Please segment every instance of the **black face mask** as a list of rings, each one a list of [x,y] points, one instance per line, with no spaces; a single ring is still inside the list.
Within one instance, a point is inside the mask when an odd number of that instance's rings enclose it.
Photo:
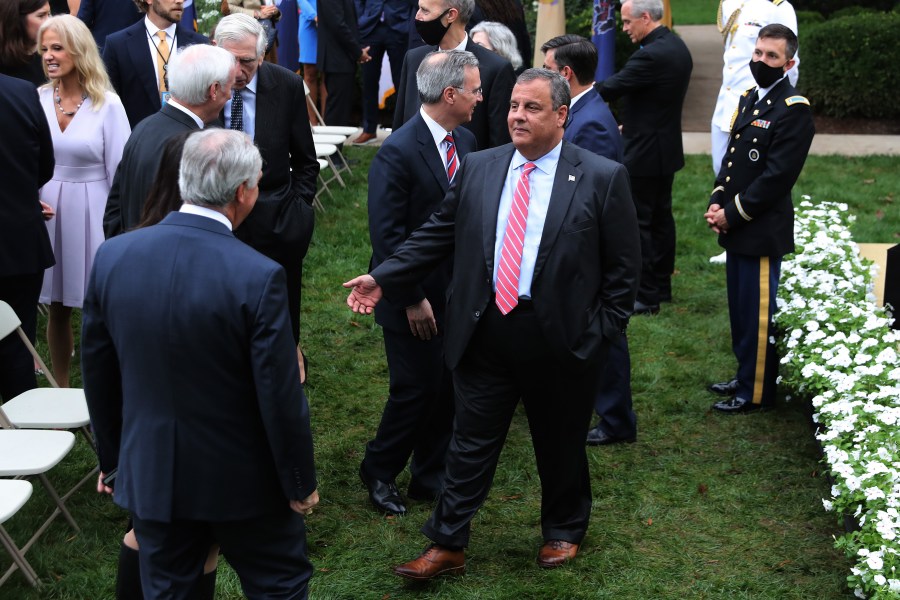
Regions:
[[[438,45],[443,38],[449,28],[449,25],[445,26],[440,22],[443,17],[451,9],[446,9],[437,19],[426,21],[415,20],[416,31],[427,45]]]
[[[752,74],[760,89],[764,89],[769,87],[778,81],[785,74],[784,65],[777,67],[773,67],[768,65],[761,60],[757,61],[751,60],[749,67]]]

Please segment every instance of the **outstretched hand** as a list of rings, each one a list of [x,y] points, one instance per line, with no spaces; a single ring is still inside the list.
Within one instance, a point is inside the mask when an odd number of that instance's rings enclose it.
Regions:
[[[383,295],[382,288],[379,286],[371,275],[365,274],[343,283],[343,287],[348,288],[352,288],[347,300],[348,307],[354,312],[361,314],[371,314]]]

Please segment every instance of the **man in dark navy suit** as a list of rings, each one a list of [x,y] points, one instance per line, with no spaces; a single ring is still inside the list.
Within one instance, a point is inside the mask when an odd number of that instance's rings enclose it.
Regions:
[[[475,55],[479,62],[479,68],[482,84],[482,102],[477,107],[470,122],[463,125],[475,135],[479,150],[503,145],[510,141],[510,135],[506,125],[506,119],[511,91],[515,81],[515,74],[509,61],[473,42],[466,32],[466,25],[474,11],[474,0],[419,0],[419,6],[415,19],[416,29],[425,41],[426,45],[408,51],[404,59],[393,122],[395,130],[417,113],[420,105],[415,78],[418,67],[426,55],[435,50],[465,50]]]
[[[660,302],[671,301],[671,276],[674,271],[676,236],[671,194],[674,174],[684,166],[681,125],[682,107],[692,69],[692,58],[685,43],[660,22],[663,16],[663,0],[628,0],[621,7],[623,29],[639,47],[619,72],[599,83],[598,92],[609,102],[623,97],[621,117],[624,142],[624,163],[628,170],[641,232],[642,265],[640,286],[634,312],[639,315],[659,312]]]
[[[0,299],[12,306],[31,342],[35,341],[38,299],[45,269],[56,264],[44,220],[53,216],[52,210],[39,201],[39,188],[53,176],[55,164],[53,146],[49,127],[32,83],[0,74],[0,128],[4,133],[0,146],[0,178],[4,183],[0,190]],[[8,400],[36,386],[33,358],[17,336],[11,335],[0,341],[0,401]]]
[[[122,101],[132,129],[143,119],[157,112],[161,107],[163,98],[169,90],[167,78],[168,63],[178,50],[194,44],[205,44],[210,41],[204,36],[179,26],[183,11],[181,0],[133,0],[146,17],[132,25],[107,37],[104,48],[103,57],[112,84]]]
[[[452,390],[443,355],[445,297],[452,270],[452,260],[446,259],[424,281],[376,309],[376,321],[382,326],[390,377],[390,392],[375,439],[368,442],[360,473],[374,507],[385,513],[403,514],[406,509],[394,481],[412,455],[409,498],[427,501],[437,496],[442,486],[446,453],[452,422]],[[464,156],[475,149],[474,135],[460,125],[469,121],[481,97],[477,58],[465,51],[429,53],[417,71],[417,85],[423,104],[418,114],[388,137],[371,164],[369,182],[369,228],[373,252],[370,269],[379,266],[438,208]]]
[[[138,543],[144,599],[186,598],[201,574],[211,544],[217,543],[239,577],[246,598],[305,598],[312,567],[307,558],[304,518],[318,501],[308,407],[301,384],[287,310],[284,269],[235,238],[231,230],[244,220],[256,202],[262,159],[249,137],[239,132],[217,129],[193,134],[185,144],[178,185],[185,204],[158,224],[108,240],[98,249],[84,305],[83,362],[85,391],[97,441],[101,475],[97,491],[112,493],[102,476],[116,469],[115,502],[132,513]]]
[[[559,72],[568,81],[572,95],[569,120],[563,139],[610,159],[621,163],[623,159],[623,141],[615,120],[608,107],[593,87],[593,78],[598,64],[598,54],[595,44],[580,36],[569,34],[551,39],[542,46],[545,67]],[[611,342],[609,356],[600,374],[600,387],[593,407],[601,420],[588,433],[586,443],[591,446],[636,441],[636,416],[632,407],[630,355],[626,336],[624,332],[619,338]]]
[[[172,57],[170,74],[171,96],[166,104],[155,114],[142,121],[133,131],[125,147],[110,190],[103,218],[104,233],[108,238],[130,230],[138,225],[142,210],[159,165],[163,149],[170,138],[181,131],[204,129],[205,124],[215,122],[226,102],[231,96],[237,70],[233,56],[223,49],[204,45],[195,45]]]
[[[357,13],[353,0],[332,0],[317,3],[318,32],[317,47],[317,67],[323,74],[324,82],[328,95],[326,101],[324,119],[327,124],[345,126],[354,125],[351,115],[354,96],[356,68],[357,64],[365,64],[371,60],[367,49],[360,42]]]
[[[131,0],[81,0],[77,15],[90,29],[102,54],[107,36],[130,26],[142,18],[142,13],[138,8],[138,4]]]

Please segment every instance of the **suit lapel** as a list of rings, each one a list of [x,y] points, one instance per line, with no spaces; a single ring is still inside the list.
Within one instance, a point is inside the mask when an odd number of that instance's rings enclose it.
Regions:
[[[443,193],[447,191],[449,184],[446,171],[444,167],[441,163],[441,158],[428,127],[421,115],[417,114],[415,118],[416,135],[419,146],[419,151],[425,164],[433,175]]]
[[[533,280],[537,279],[547,258],[559,235],[565,217],[573,200],[574,195],[583,173],[578,167],[580,161],[570,147],[567,142],[563,142],[562,148],[555,175],[549,204],[534,269]]]
[[[254,129],[255,142],[259,145],[267,146],[266,142],[268,133],[274,130],[274,125],[273,121],[278,115],[276,98],[278,97],[275,91],[277,83],[271,75],[268,65],[264,62],[259,68],[256,92],[256,111]]]
[[[497,221],[500,199],[513,153],[514,147],[509,144],[507,152],[499,152],[485,162],[484,167],[479,170],[483,182],[469,189],[483,189],[482,206],[483,248],[488,272],[493,273],[494,248],[496,240]],[[496,174],[504,174],[498,178]]]
[[[746,102],[746,110],[739,114],[738,116],[736,129],[743,129],[755,120],[762,118],[767,113],[773,109],[784,95],[785,86],[788,80],[786,76],[759,102],[753,105],[749,105],[749,100],[742,98],[742,104]]]
[[[142,84],[144,90],[153,105],[159,107],[160,105],[159,91],[156,80],[156,60],[155,56],[148,61],[149,48],[146,28],[142,19],[129,31],[128,52],[132,62],[135,73]]]

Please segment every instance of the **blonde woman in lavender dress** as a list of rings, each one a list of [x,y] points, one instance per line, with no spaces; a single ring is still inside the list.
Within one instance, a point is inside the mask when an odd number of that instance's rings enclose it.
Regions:
[[[49,304],[47,335],[54,376],[61,386],[68,387],[73,341],[71,322],[72,309],[81,307],[95,252],[104,239],[102,220],[110,186],[130,130],[126,114],[119,98],[113,91],[95,42],[86,26],[75,17],[63,15],[49,18],[38,31],[38,47],[48,82],[37,90],[50,127],[56,161],[54,176],[42,189],[40,199],[52,207],[56,216],[46,221],[57,264],[46,271],[39,301]]]

